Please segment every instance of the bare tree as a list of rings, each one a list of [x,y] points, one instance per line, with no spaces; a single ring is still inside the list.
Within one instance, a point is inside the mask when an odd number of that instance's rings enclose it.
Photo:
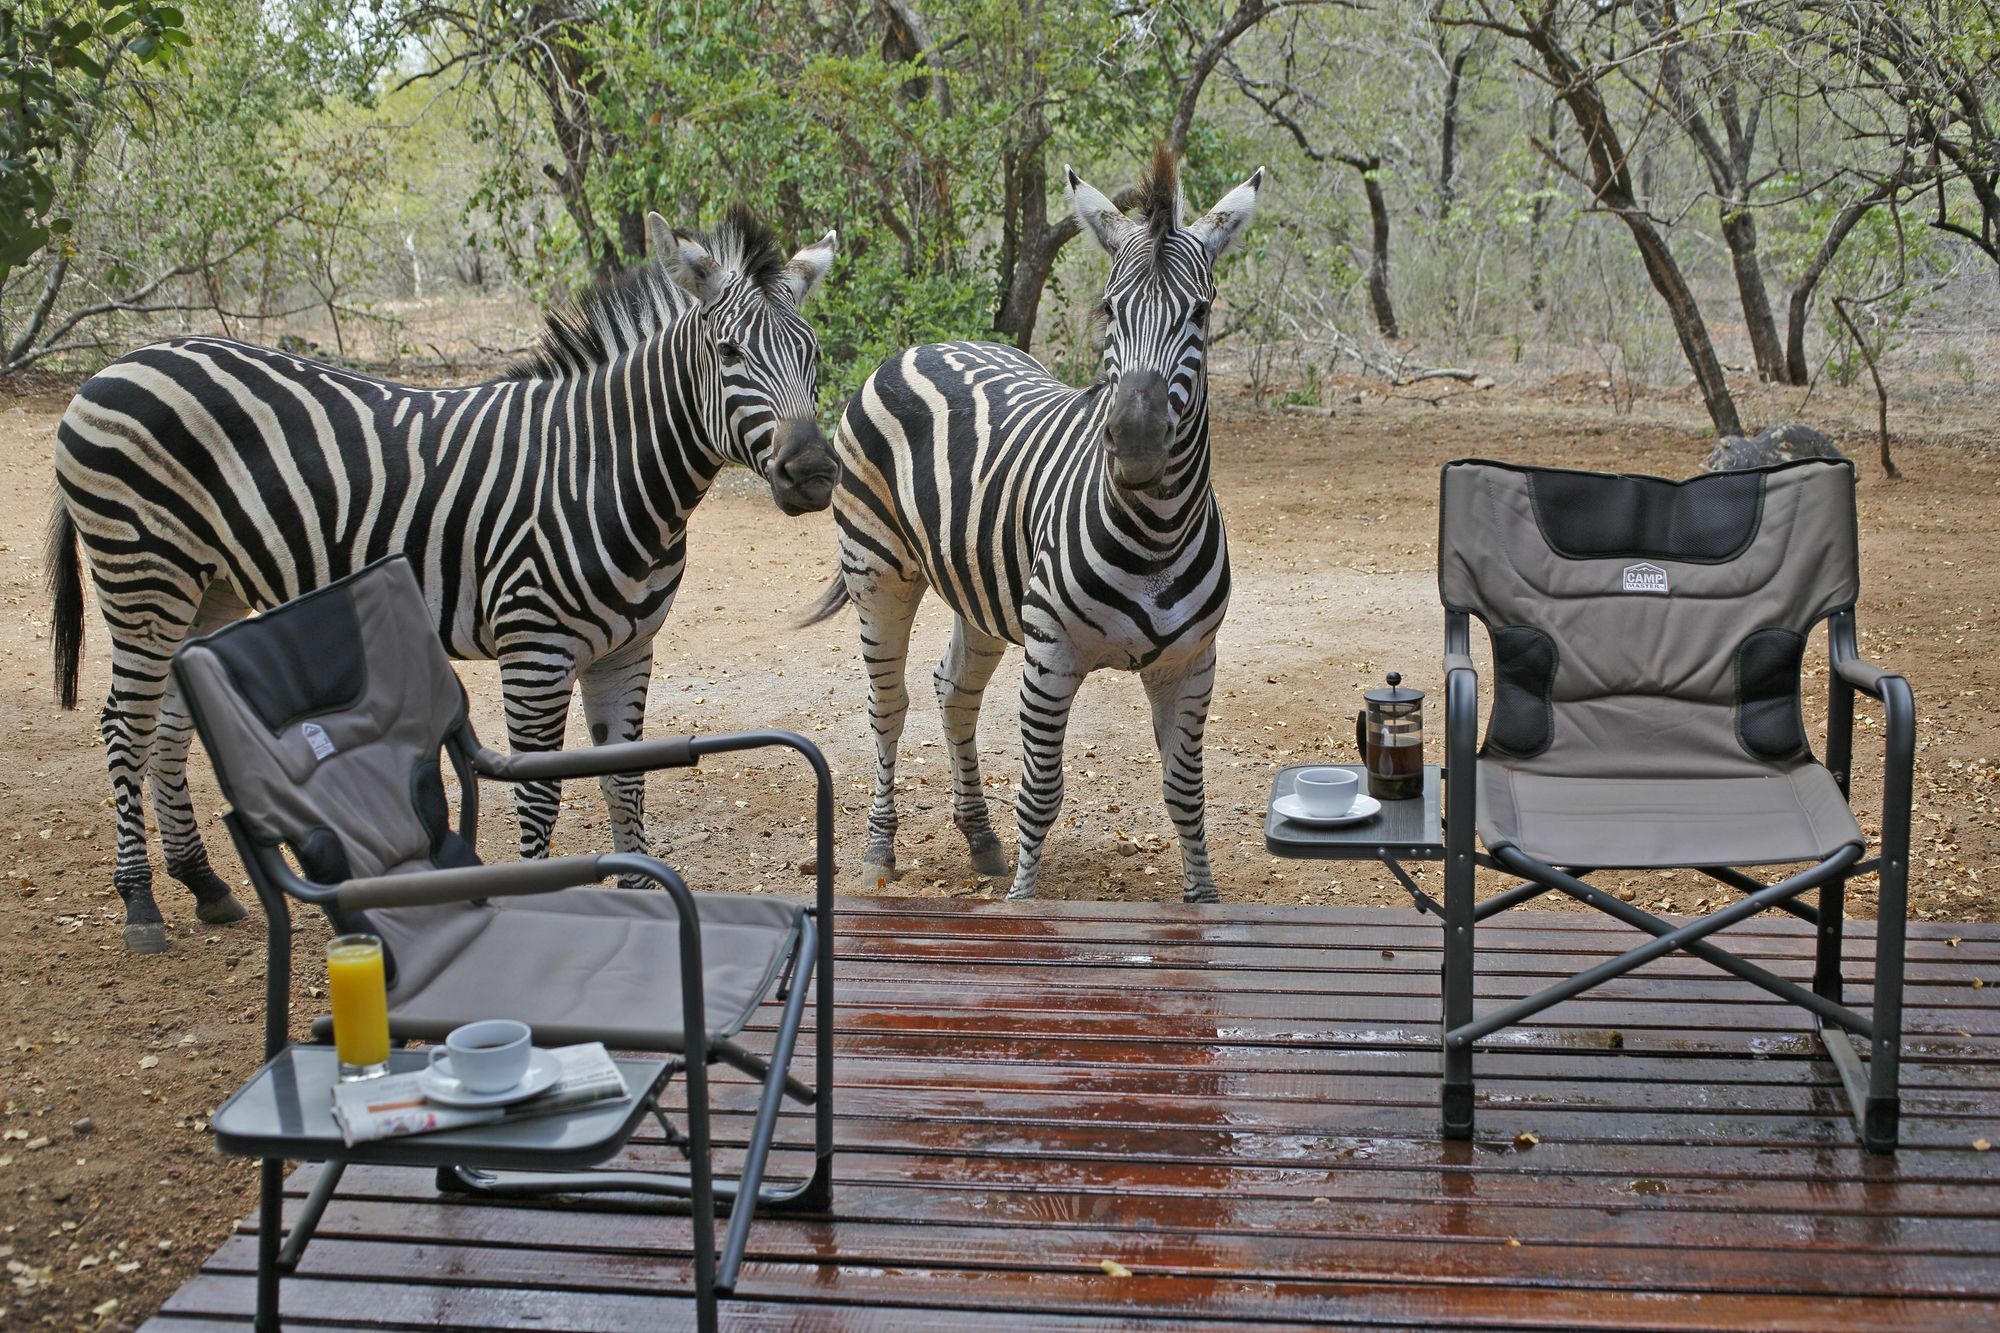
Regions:
[[[1796,0],[1801,13],[1817,21],[1809,25],[1794,23],[1793,31],[1844,61],[1851,86],[1872,98],[1886,98],[1907,114],[1909,129],[1889,150],[1915,145],[1937,160],[1925,179],[1935,201],[1930,226],[1970,243],[1995,264],[2000,264],[2000,118],[1996,118],[1995,101],[2000,98],[2000,7],[1991,0]],[[1970,195],[1976,215],[1970,226],[1951,208],[1951,187],[1957,185]]]
[[[1003,154],[1003,218],[1000,262],[1001,296],[993,327],[1026,349],[1032,342],[1044,289],[1063,248],[1079,234],[1079,223],[1068,208],[1055,218],[1049,218],[1047,145],[1053,136],[1041,85],[1029,87],[1020,139]],[[1272,16],[1299,9],[1331,5],[1354,8],[1356,0],[1238,0],[1233,9],[1206,21],[1191,0],[1169,0],[1165,7],[1191,53],[1186,68],[1178,73],[1174,108],[1163,143],[1177,155],[1185,151],[1201,98],[1209,80],[1236,42]],[[1136,185],[1113,197],[1121,209],[1138,202]],[[1131,17],[1139,18],[1152,6],[1140,6]]]
[[[1555,168],[1587,189],[1593,207],[1617,218],[1629,230],[1649,279],[1665,303],[1679,342],[1718,435],[1742,435],[1741,420],[1698,302],[1667,241],[1662,223],[1652,215],[1633,182],[1629,150],[1606,98],[1604,82],[1638,53],[1618,50],[1606,33],[1593,32],[1594,20],[1604,12],[1592,3],[1574,7],[1559,0],[1504,4],[1491,0],[1473,0],[1462,13],[1441,12],[1438,22],[1489,30],[1520,46],[1530,56],[1522,65],[1542,81],[1568,112],[1578,132],[1584,159],[1579,163],[1562,156],[1555,144],[1538,136],[1535,147]],[[1588,60],[1576,53],[1580,48],[1593,51]]]
[[[1382,184],[1382,156],[1317,144],[1299,119],[1295,109],[1320,105],[1317,98],[1289,78],[1295,47],[1288,43],[1284,51],[1285,77],[1271,80],[1252,79],[1234,60],[1228,65],[1237,88],[1274,124],[1289,134],[1303,155],[1315,163],[1338,163],[1356,171],[1364,192],[1370,219],[1370,244],[1366,279],[1371,311],[1379,333],[1390,340],[1400,336],[1389,284],[1391,220]]]
[[[1757,142],[1763,111],[1776,85],[1750,66],[1750,33],[1741,27],[1706,34],[1699,40],[1690,39],[1676,0],[1635,0],[1634,13],[1657,47],[1659,78],[1671,110],[1695,148],[1708,173],[1715,198],[1720,230],[1730,257],[1757,373],[1766,381],[1793,382],[1786,363],[1758,255],[1757,222],[1751,196],[1768,173],[1758,173]],[[1650,87],[1635,78],[1634,83],[1651,96]]]

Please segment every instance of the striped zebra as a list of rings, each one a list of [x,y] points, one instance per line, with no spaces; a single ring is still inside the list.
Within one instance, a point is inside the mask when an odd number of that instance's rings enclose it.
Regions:
[[[59,425],[49,563],[58,701],[75,707],[84,618],[79,540],[111,638],[112,683],[101,721],[118,822],[115,885],[125,905],[125,944],[138,953],[164,950],[166,933],[151,891],[143,787],[149,774],[168,873],[194,892],[201,921],[234,921],[244,912],[206,859],[184,773],[192,723],[168,678],[168,659],[182,640],[317,587],[395,551],[410,558],[450,654],[499,662],[510,742],[517,751],[560,747],[576,683],[594,742],[640,738],[654,643],[685,571],[687,516],[728,461],[747,465],[768,481],[779,509],[794,515],[826,508],[838,467],[816,420],[818,340],[797,311],[833,260],[835,232],[787,259],[761,222],[735,209],[705,242],[648,217],[650,261],[551,311],[535,351],[500,379],[473,387],[435,390],[391,383],[232,340],[193,336],[152,345],[116,361],[83,385]],[[545,855],[558,809],[558,783],[523,784],[516,796],[521,854]],[[644,851],[642,778],[603,780],[617,849]]]
[[[975,741],[982,694],[1008,643],[1025,648],[1019,712],[1025,765],[1017,802],[1019,852],[1011,898],[1032,898],[1045,839],[1063,803],[1062,754],[1071,706],[1084,677],[1100,667],[1138,672],[1150,702],[1167,806],[1180,838],[1186,900],[1217,900],[1206,844],[1202,744],[1230,581],[1223,524],[1211,486],[1205,350],[1216,260],[1252,217],[1263,170],[1185,226],[1175,158],[1162,150],[1148,174],[1137,222],[1066,167],[1068,193],[1084,227],[1112,259],[1102,305],[1103,375],[1088,388],[1071,388],[1014,348],[965,341],[915,347],[878,367],[846,408],[835,441],[843,475],[834,497],[842,571],[807,623],[827,618],[851,600],[859,614],[877,762],[863,873],[868,886],[894,877],[895,764],[908,704],[904,675],[912,620],[926,588],[934,588],[957,615],[951,642],[933,676],[951,759],[955,820],[980,874],[1004,874],[1007,863],[989,821]]]

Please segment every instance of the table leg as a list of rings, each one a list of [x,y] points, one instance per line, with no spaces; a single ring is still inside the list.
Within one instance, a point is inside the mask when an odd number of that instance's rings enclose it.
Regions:
[[[260,1165],[259,1227],[255,1327],[261,1333],[276,1333],[279,1328],[279,1294],[281,1277],[278,1263],[282,1237],[283,1161],[278,1159],[263,1159]]]

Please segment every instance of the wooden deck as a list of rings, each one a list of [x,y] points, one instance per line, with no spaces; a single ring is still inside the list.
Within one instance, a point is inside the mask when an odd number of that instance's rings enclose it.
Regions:
[[[833,1219],[763,1218],[724,1326],[913,1329],[1201,1323],[1762,1329],[2000,1327],[2000,1154],[1973,1145],[2000,1136],[2000,927],[1914,927],[1910,951],[1903,1152],[1892,1161],[1867,1157],[1855,1145],[1830,1063],[1811,1057],[1804,1016],[1690,959],[1667,959],[1482,1047],[1477,1141],[1445,1144],[1436,1133],[1438,926],[1407,911],[1054,904],[1029,914],[991,903],[887,899],[848,901],[839,923],[839,1182]],[[354,1326],[652,1329],[692,1322],[684,1216],[440,1200],[423,1171],[352,1170],[283,1300],[288,1323]],[[1481,927],[1481,1000],[1517,996],[1638,938],[1587,915],[1515,912]],[[159,1333],[246,1321],[252,1303],[253,1218],[155,1316]],[[1778,916],[1724,937],[1777,971],[1806,980],[1810,943],[1799,923]],[[748,1127],[749,1088],[725,1081],[719,1139],[740,1146]],[[1864,924],[1849,947],[1864,991],[1873,943]],[[658,1135],[633,1143],[634,1163],[666,1161]],[[808,1144],[810,1120],[797,1116],[780,1141]]]

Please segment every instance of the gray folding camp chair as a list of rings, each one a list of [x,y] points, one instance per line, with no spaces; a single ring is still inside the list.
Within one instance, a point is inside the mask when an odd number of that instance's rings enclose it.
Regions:
[[[324,909],[338,931],[370,931],[386,943],[391,1037],[437,1041],[463,1022],[494,1016],[526,1021],[541,1045],[601,1040],[614,1049],[670,1053],[686,1081],[686,1136],[654,1107],[663,1129],[689,1160],[686,1175],[611,1170],[561,1174],[440,1170],[441,1189],[511,1195],[637,1192],[689,1197],[693,1213],[695,1286],[705,1325],[714,1319],[714,1291],[732,1288],[755,1206],[829,1207],[832,1175],[832,801],[829,768],[809,740],[780,731],[666,739],[559,752],[500,754],[481,746],[468,723],[466,699],[408,563],[399,555],[182,647],[172,665],[231,808],[225,818],[269,921],[267,1054],[276,1055],[289,1039],[290,898]],[[817,903],[808,909],[777,897],[692,894],[673,870],[653,857],[616,853],[482,866],[474,852],[480,777],[509,782],[623,774],[694,764],[704,754],[784,746],[805,755],[817,779]],[[739,1179],[713,1180],[707,1066],[720,1059],[762,1081],[762,1093]],[[762,1179],[784,1096],[815,1108],[815,1167],[809,1178],[779,1185]],[[815,1087],[788,1075],[809,984],[817,981]],[[768,1057],[748,1050],[735,1039],[774,988],[785,1002]],[[340,1176],[329,1166],[300,1217],[309,1232]],[[280,1182],[274,1162],[265,1169],[264,1226],[276,1235]],[[458,827],[450,823],[439,752],[451,761],[461,788]],[[715,1198],[733,1205],[720,1267],[713,1252]],[[583,888],[613,875],[651,881],[665,893]]]
[[[1444,1130],[1454,1138],[1473,1131],[1473,1043],[1655,958],[1682,949],[1811,1012],[1870,1151],[1893,1152],[1898,1136],[1898,1083],[1915,707],[1906,681],[1858,659],[1854,623],[1859,567],[1852,466],[1844,461],[1814,460],[1680,481],[1460,461],[1443,468],[1438,580],[1446,615],[1446,855],[1443,987]],[[1655,936],[1643,945],[1528,998],[1474,1016],[1474,923],[1553,889]],[[1694,868],[1746,896],[1678,928],[1585,882],[1597,869]],[[1708,943],[1712,933],[1773,907],[1817,925],[1813,984],[1807,988]],[[1872,858],[1847,801],[1855,691],[1880,699],[1885,709],[1886,769],[1880,856]],[[1863,1013],[1842,1003],[1843,889],[1848,877],[1879,873],[1873,1001]],[[1827,621],[1832,690],[1823,764],[1811,753],[1799,703],[1801,663],[1810,630]],[[1471,617],[1488,626],[1496,675],[1492,714],[1476,759],[1477,679],[1469,654]],[[1475,865],[1504,869],[1525,881],[1475,906]],[[1769,884],[1738,867],[1803,863],[1808,867]],[[1817,887],[1817,905],[1798,901]]]

